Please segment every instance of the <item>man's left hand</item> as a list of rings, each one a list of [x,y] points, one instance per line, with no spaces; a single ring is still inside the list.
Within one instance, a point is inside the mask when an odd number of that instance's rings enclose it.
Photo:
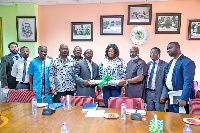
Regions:
[[[46,89],[48,90],[47,91],[48,95],[52,94],[51,93],[51,87],[50,87]]]
[[[181,99],[178,101],[178,104],[181,106],[186,106],[186,101]]]

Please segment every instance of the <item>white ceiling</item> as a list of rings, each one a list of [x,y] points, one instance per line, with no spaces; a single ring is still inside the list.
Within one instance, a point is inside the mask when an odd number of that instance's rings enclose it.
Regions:
[[[135,2],[152,1],[169,1],[167,0],[0,0],[0,6],[15,6],[17,4],[30,4],[45,5],[49,5],[66,4],[81,4],[98,3],[109,3],[126,2]]]

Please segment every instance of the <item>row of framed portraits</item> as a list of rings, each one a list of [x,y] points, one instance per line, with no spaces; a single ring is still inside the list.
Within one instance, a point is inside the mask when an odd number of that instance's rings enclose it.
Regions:
[[[155,32],[155,34],[180,34],[181,20],[181,13],[156,13]],[[16,17],[17,27],[17,41],[20,42],[36,42],[37,40],[36,21],[36,17],[34,16],[18,16]],[[128,5],[128,19],[127,24],[130,25],[151,25],[152,15],[152,4],[143,4],[139,5]],[[100,16],[100,35],[123,35],[123,29],[124,15],[108,15],[104,16]],[[93,41],[93,22],[71,22],[71,41]],[[200,40],[200,19],[195,19],[197,20],[189,20],[188,33],[188,39],[191,40]]]

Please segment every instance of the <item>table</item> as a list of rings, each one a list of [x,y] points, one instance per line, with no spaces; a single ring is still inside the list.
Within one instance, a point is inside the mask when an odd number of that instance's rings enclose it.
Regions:
[[[127,115],[127,120],[121,120],[120,118],[116,119],[95,118],[91,118],[85,117],[86,112],[81,111],[82,106],[77,106],[69,111],[62,108],[58,108],[54,114],[47,116],[42,115],[42,108],[38,108],[38,114],[31,114],[31,103],[14,103],[0,102],[0,110],[1,114],[9,119],[8,124],[0,128],[0,132],[4,133],[5,132],[13,132],[18,133],[27,132],[31,132],[38,133],[36,132],[48,133],[52,132],[53,133],[59,133],[63,122],[66,122],[69,127],[69,133],[90,133],[88,132],[96,133],[106,133],[104,132],[111,133],[127,133],[131,132],[138,133],[147,133],[149,129],[149,125],[150,119],[153,119],[154,114],[157,114],[159,120],[163,120],[164,133],[182,133],[185,123],[181,120],[184,118],[200,118],[200,115],[182,114],[165,112],[161,112],[147,111],[147,115],[142,117],[147,119],[144,121],[131,120],[131,116]],[[107,113],[116,113],[120,115],[120,109],[105,109]],[[200,126],[196,125],[190,125],[194,133],[198,133],[200,130]]]

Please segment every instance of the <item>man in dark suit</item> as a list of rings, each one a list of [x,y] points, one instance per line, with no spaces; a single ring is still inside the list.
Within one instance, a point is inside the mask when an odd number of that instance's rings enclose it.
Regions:
[[[19,54],[18,53],[19,47],[18,49],[18,44],[14,42],[12,42],[8,44],[8,47],[11,53],[2,57],[1,60],[1,65],[0,69],[1,73],[1,87],[4,88],[15,89],[17,84],[16,79],[16,78],[11,76],[11,73],[12,67],[15,61],[19,59],[20,58],[21,58]]]
[[[160,49],[156,47],[155,47],[153,48],[152,48],[150,53],[150,57],[152,60],[151,62],[147,63],[148,71],[147,70],[146,85],[146,94],[147,110],[150,111],[162,111],[163,113],[165,106],[166,91],[165,80],[165,75],[167,68],[167,66],[168,64],[162,60],[158,59],[160,58]]]
[[[98,65],[91,60],[93,56],[93,51],[91,49],[87,49],[84,53],[84,59],[76,63],[75,68],[75,78],[77,82],[77,96],[90,96],[94,98],[95,89],[95,85],[92,85],[88,83],[88,81],[93,79],[95,80],[99,79],[99,74]]]
[[[194,99],[195,97],[194,85],[193,83],[195,72],[195,64],[192,60],[185,56],[181,53],[180,46],[178,42],[170,42],[167,47],[167,53],[173,58],[170,62],[167,69],[166,81],[166,85],[168,89],[168,91],[175,91],[182,90],[182,92],[180,100],[175,104],[170,104],[170,101],[168,105],[169,109],[169,112],[174,112],[179,113],[179,106],[184,106],[187,114],[188,112],[189,114],[189,107],[188,103],[189,99]]]

